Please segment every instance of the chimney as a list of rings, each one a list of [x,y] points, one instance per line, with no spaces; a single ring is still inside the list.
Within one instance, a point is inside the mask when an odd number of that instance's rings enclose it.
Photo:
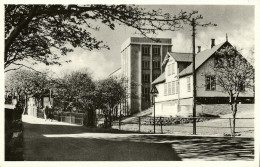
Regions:
[[[211,47],[212,49],[215,45],[215,39],[211,39]]]
[[[201,46],[198,46],[198,52],[197,53],[201,52]]]

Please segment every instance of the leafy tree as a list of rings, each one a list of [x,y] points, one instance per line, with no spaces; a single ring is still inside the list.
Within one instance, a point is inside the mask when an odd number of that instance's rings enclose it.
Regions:
[[[190,13],[181,11],[178,15],[172,15],[168,13],[163,13],[162,9],[149,11],[133,5],[5,5],[5,42],[4,63],[5,71],[15,70],[24,67],[28,67],[25,62],[25,61],[32,64],[43,63],[47,65],[61,64],[60,55],[64,56],[69,52],[73,51],[72,47],[78,47],[85,48],[89,50],[104,48],[110,48],[102,42],[104,41],[99,41],[92,35],[90,31],[94,30],[98,31],[100,27],[94,24],[99,23],[106,25],[111,29],[114,30],[116,25],[125,25],[133,28],[145,36],[150,33],[154,33],[158,30],[166,30],[175,31],[182,28],[182,22],[187,23],[195,14],[198,19],[202,18],[202,15],[197,15],[197,10]],[[11,65],[15,65],[15,67],[8,67]]]
[[[216,53],[216,63],[214,69],[214,70],[216,74],[217,84],[221,87],[222,87],[224,92],[226,92],[229,96],[229,101],[233,117],[233,135],[235,132],[235,120],[237,112],[237,110],[238,98],[240,94],[248,91],[249,92],[253,90],[254,84],[254,75],[255,75],[253,66],[233,47],[229,46],[225,48]]]
[[[114,108],[119,104],[125,99],[128,97],[128,91],[126,81],[124,78],[110,77],[109,78],[102,80],[98,82],[96,88],[97,96],[95,97],[99,97],[99,101],[98,102],[97,107],[101,108],[105,117],[105,127],[111,127],[113,119],[112,116]]]
[[[56,109],[63,111],[75,112],[73,110],[74,107],[77,111],[77,112],[84,113],[88,116],[87,125],[92,126],[94,126],[95,114],[94,116],[95,110],[95,104],[94,100],[95,92],[95,84],[92,80],[90,73],[77,71],[65,75],[63,78],[59,79],[58,78],[54,87],[55,96],[54,100],[56,105]]]
[[[13,96],[17,95],[18,101],[20,100],[24,100],[25,107],[25,111],[27,110],[27,106],[28,96],[33,94],[35,98],[36,96],[37,101],[39,102],[43,94],[45,94],[48,89],[49,89],[49,85],[50,83],[46,73],[40,73],[35,71],[29,70],[17,70],[13,72],[6,76],[5,82],[5,86],[7,91],[11,92],[12,96]]]

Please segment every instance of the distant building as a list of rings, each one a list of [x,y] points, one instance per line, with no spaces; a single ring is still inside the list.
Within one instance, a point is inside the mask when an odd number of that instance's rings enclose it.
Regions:
[[[127,107],[131,114],[137,113],[150,107],[151,105],[151,99],[152,99],[150,94],[151,86],[152,81],[154,80],[162,74],[161,66],[165,56],[167,52],[171,52],[172,46],[172,40],[169,38],[156,38],[152,39],[140,37],[131,37],[122,44],[121,49],[121,69],[122,75],[126,77],[128,81],[129,93],[130,97],[127,101]]]
[[[156,87],[159,93],[155,99],[156,116],[161,116],[192,115],[193,93],[192,61],[192,53],[184,53],[168,52],[162,64],[163,72],[153,83]],[[202,104],[228,104],[229,98],[227,94],[223,92],[221,87],[216,84],[216,78],[214,74],[214,62],[216,57],[215,52],[221,49],[232,45],[227,41],[216,46],[213,38],[211,48],[200,52],[200,47],[195,59],[196,76],[197,80],[197,95],[196,99],[197,103]],[[248,88],[243,88],[246,90],[240,94],[239,100],[243,103],[250,103],[254,101],[254,94],[252,89]],[[198,110],[200,110],[200,105],[197,106]]]

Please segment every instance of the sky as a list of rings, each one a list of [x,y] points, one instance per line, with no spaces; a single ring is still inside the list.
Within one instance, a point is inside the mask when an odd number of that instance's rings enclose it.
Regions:
[[[211,39],[214,38],[216,45],[225,41],[227,33],[228,39],[231,44],[239,49],[243,49],[240,52],[246,57],[252,57],[250,50],[254,49],[254,6],[249,6],[243,5],[239,6],[229,5],[184,5],[142,5],[141,7],[147,8],[148,10],[161,8],[165,12],[176,14],[181,10],[189,12],[196,9],[204,18],[201,22],[211,22],[218,25],[215,27],[197,27],[196,42],[196,48],[201,45],[201,50],[209,49],[211,44]],[[135,34],[135,30],[125,26],[116,25],[115,30],[111,30],[107,27],[97,22],[96,24],[100,26],[100,30],[92,33],[98,40],[103,40],[110,48],[110,50],[105,49],[89,51],[81,48],[75,48],[73,52],[68,54],[63,60],[71,60],[71,63],[65,63],[61,66],[45,67],[42,65],[36,68],[42,69],[46,68],[54,72],[58,75],[62,72],[75,70],[86,69],[91,73],[94,79],[102,79],[106,77],[121,66],[120,50],[122,43],[130,37],[135,36],[140,36]],[[172,32],[173,31],[158,32],[158,34],[152,37],[165,38],[172,38],[172,42],[173,46],[172,51],[177,52],[192,52],[192,48],[191,27],[187,26],[183,30]]]

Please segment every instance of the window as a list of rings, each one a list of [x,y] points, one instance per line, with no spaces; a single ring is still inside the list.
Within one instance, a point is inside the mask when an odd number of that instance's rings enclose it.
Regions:
[[[142,69],[151,69],[149,68],[150,66],[150,61],[142,61]]]
[[[206,78],[206,90],[211,90],[212,91],[216,90],[216,81],[215,76],[206,76],[205,80]]]
[[[151,100],[150,99],[150,87],[143,87],[142,90],[142,97],[147,101]]]
[[[153,56],[160,56],[160,46],[154,46],[152,50],[153,54]]]
[[[168,75],[176,74],[175,73],[175,68],[174,67],[175,63],[171,63],[173,64],[169,64],[168,67]]]
[[[150,74],[142,74],[142,81],[145,83],[149,83],[150,81]]]
[[[142,46],[142,55],[145,56],[149,56],[150,54],[150,46]]]
[[[168,67],[168,76],[171,75],[171,64],[169,64]]]
[[[153,69],[160,69],[160,61],[153,61]]]
[[[179,81],[176,81],[176,94],[180,93],[179,92]]]
[[[171,82],[169,82],[168,85],[168,95],[171,95],[172,91],[171,93],[171,87],[172,89],[171,84]]]
[[[191,90],[191,86],[190,77],[187,77],[187,92],[190,92]]]
[[[172,84],[172,93],[174,96],[175,92],[175,81],[173,81]]]
[[[172,74],[175,74],[175,68],[174,67],[175,63],[173,63],[172,66]]]
[[[164,86],[164,95],[167,96],[167,83],[165,83]]]

